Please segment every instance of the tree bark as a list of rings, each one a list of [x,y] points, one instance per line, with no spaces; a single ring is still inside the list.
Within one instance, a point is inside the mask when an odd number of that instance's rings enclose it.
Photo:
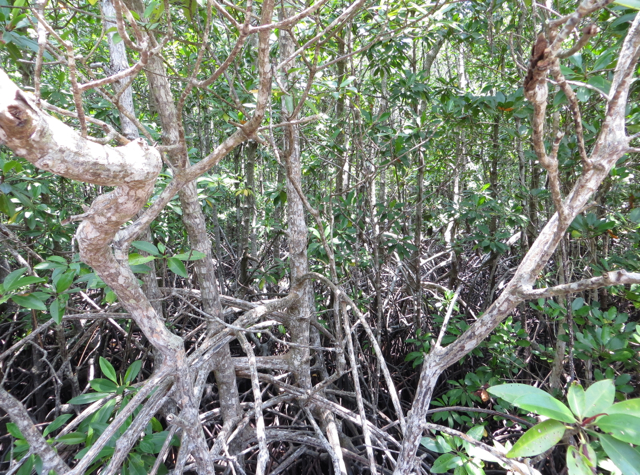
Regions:
[[[569,225],[582,210],[620,157],[629,150],[629,139],[625,132],[625,111],[631,79],[640,53],[640,16],[637,16],[629,30],[621,50],[613,79],[607,107],[607,115],[585,168],[569,194],[561,203],[561,207],[549,220],[516,270],[515,274],[502,293],[478,320],[454,342],[445,348],[434,347],[423,363],[419,382],[410,415],[407,420],[407,430],[394,473],[400,475],[414,474],[416,457],[425,419],[435,385],[442,372],[478,346],[509,313],[521,302],[536,295],[532,290],[535,280],[555,251]],[[544,51],[549,57],[547,68],[535,73],[542,78],[527,90],[527,98],[534,105],[533,128],[534,147],[543,166],[549,160],[542,141],[547,100],[546,75],[559,46],[555,50],[551,47]],[[573,15],[579,19],[595,3],[591,0],[585,0]],[[623,276],[610,272],[605,280],[609,286],[618,283]],[[557,39],[561,45],[562,38]],[[565,294],[572,291],[567,289]]]

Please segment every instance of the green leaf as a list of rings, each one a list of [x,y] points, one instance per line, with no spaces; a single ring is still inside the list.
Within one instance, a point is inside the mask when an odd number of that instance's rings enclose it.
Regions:
[[[132,241],[132,246],[140,250],[148,253],[155,256],[160,256],[161,254],[158,249],[155,245],[149,242],[145,241],[134,241],[133,243]]]
[[[615,397],[615,387],[613,381],[607,379],[595,383],[586,390],[585,397],[585,403],[584,416],[588,417],[607,412],[607,409],[613,404]]]
[[[43,437],[45,437],[52,432],[58,429],[70,419],[73,417],[73,414],[63,414],[58,417],[51,423],[47,426],[43,432]]]
[[[42,311],[46,311],[46,307],[44,303],[39,299],[32,294],[26,295],[14,295],[10,297],[14,302],[22,307],[29,309],[33,309]]]
[[[538,455],[544,452],[557,444],[562,438],[566,429],[564,424],[555,420],[549,419],[531,428],[515,443],[513,448],[505,455],[510,458],[521,457],[528,457]]]
[[[117,384],[116,372],[114,368],[109,361],[101,356],[99,359],[99,364],[104,375],[112,381]]]
[[[481,425],[471,428],[468,432],[467,430],[467,434],[475,440],[480,441],[485,434],[485,427]]]
[[[576,422],[575,418],[569,409],[562,403],[548,394],[543,392],[540,394],[532,394],[524,396],[517,400],[514,404],[523,409],[567,423],[572,423]]]
[[[640,418],[640,398],[635,398],[618,403],[608,408],[606,412],[610,415],[615,414],[624,414]]]
[[[14,203],[11,200],[8,195],[4,194],[0,194],[0,211],[10,217],[14,216],[16,212]],[[5,35],[6,37],[6,32]]]
[[[285,105],[287,112],[292,113],[294,108],[293,103],[293,97],[292,99],[291,95],[286,95],[284,98]]]
[[[596,424],[603,431],[609,433],[618,440],[636,445],[640,445],[640,418],[627,415],[628,414],[615,414],[598,418]]]
[[[106,293],[105,297],[105,301],[110,304],[111,304],[117,301],[118,298],[116,293],[111,290],[110,290]]]
[[[205,258],[206,256],[205,254],[199,251],[194,250],[192,251],[183,253],[172,256],[175,258],[184,261],[190,261],[199,260]]]
[[[567,451],[567,457],[566,457],[568,472],[569,475],[593,475],[588,461],[586,457],[577,450],[575,446],[570,446]]]
[[[485,475],[484,471],[478,460],[467,460],[463,466],[456,468],[464,469],[467,474],[472,475]]]
[[[67,260],[60,256],[54,256],[51,256],[46,259],[48,261],[55,262],[61,264],[67,265]]]
[[[56,438],[56,442],[61,443],[67,445],[75,445],[79,444],[84,443],[86,439],[86,435],[82,433],[78,432],[73,432]]]
[[[612,3],[636,10],[640,10],[640,0],[617,0]]]
[[[61,293],[68,289],[71,285],[75,277],[75,270],[70,270],[53,279],[56,290],[57,293]]]
[[[77,396],[68,401],[69,404],[76,405],[81,405],[95,402],[106,397],[110,396],[110,393],[104,393],[99,392],[95,393],[90,393]]]
[[[506,384],[493,386],[487,389],[489,393],[506,401],[512,404],[520,397],[530,394],[535,394],[540,392],[545,393],[541,390],[528,385],[513,383],[511,384]]]
[[[433,438],[427,437],[422,437],[421,440],[421,445],[423,445],[426,449],[431,451],[434,452],[439,452],[437,448],[436,442]]]
[[[24,440],[24,437],[18,427],[15,423],[6,423],[6,428],[9,434],[13,436],[15,438],[20,440]]]
[[[133,253],[128,256],[128,262],[130,266],[140,265],[154,260],[156,258],[153,256],[144,256],[137,253]]]
[[[135,380],[141,369],[142,362],[141,360],[137,360],[132,363],[126,371],[124,380],[125,384],[128,384]]]
[[[131,265],[130,267],[132,272],[146,274],[150,272],[151,270],[149,266],[142,264],[140,265]]]
[[[168,266],[171,271],[180,276],[187,279],[188,276],[186,268],[182,262],[178,259],[174,257],[167,259]]]
[[[169,433],[168,431],[159,432],[145,436],[142,440],[140,444],[140,449],[144,452],[151,454],[155,454],[159,453]]]
[[[97,378],[90,381],[90,385],[92,389],[99,392],[108,393],[115,393],[119,387],[115,383],[109,380],[101,378]]]
[[[131,475],[147,475],[147,471],[145,470],[143,464],[142,466],[131,461],[128,465],[129,470]]]
[[[57,324],[60,324],[64,315],[65,306],[63,302],[62,304],[59,299],[55,299],[50,306],[49,311],[52,318]]]
[[[617,440],[605,434],[598,434],[602,447],[605,452],[613,462],[621,471],[625,475],[640,475],[640,454],[626,443]]]
[[[65,269],[68,267],[64,264],[61,264],[53,262],[42,262],[32,266],[36,270],[42,270],[61,269]]]
[[[26,276],[20,278],[14,282],[8,288],[5,284],[4,291],[7,292],[26,286],[36,283],[46,282],[46,279],[41,278],[33,276]]]
[[[568,423],[572,423],[576,422],[574,417],[569,409],[559,401],[540,389],[526,385],[513,383],[490,387],[487,391],[495,396],[499,397],[514,405],[529,411]]]
[[[476,426],[467,431],[467,435],[473,439],[480,442],[482,438],[485,434],[485,427],[481,425],[480,426]],[[462,445],[467,452],[467,454],[471,456],[471,452],[475,446],[466,440],[462,440]]]
[[[435,439],[427,437],[423,437],[421,440],[421,444],[427,448],[427,449],[437,453],[444,453],[451,452],[453,449],[443,436],[437,436],[437,438]]]
[[[27,271],[27,268],[22,268],[8,274],[5,278],[3,282],[3,285],[6,293],[8,290],[12,288],[12,284],[23,274]]]
[[[444,473],[451,469],[456,467],[462,465],[462,460],[459,456],[454,453],[445,453],[439,457],[435,460],[430,472],[433,473]]]
[[[33,469],[35,459],[35,455],[30,455],[25,461],[20,468],[16,473],[16,475],[30,475]]]
[[[585,407],[585,392],[582,387],[582,386],[574,382],[569,388],[567,398],[570,407],[574,414],[580,419],[584,419]]]
[[[151,421],[152,429],[155,432],[159,432],[163,431],[163,427],[156,417],[152,417]]]

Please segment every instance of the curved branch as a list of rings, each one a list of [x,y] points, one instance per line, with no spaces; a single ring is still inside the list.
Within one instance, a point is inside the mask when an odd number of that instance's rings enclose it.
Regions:
[[[25,407],[14,397],[2,388],[0,388],[0,407],[9,415],[11,419],[17,426],[31,448],[39,455],[42,460],[45,473],[54,470],[60,474],[68,473],[69,468],[55,451],[46,441],[40,432],[33,423]]]
[[[548,288],[522,290],[517,293],[522,299],[528,299],[545,298],[565,295],[608,286],[631,284],[640,284],[640,273],[632,273],[625,270],[619,270],[606,273],[602,276],[592,278]]]

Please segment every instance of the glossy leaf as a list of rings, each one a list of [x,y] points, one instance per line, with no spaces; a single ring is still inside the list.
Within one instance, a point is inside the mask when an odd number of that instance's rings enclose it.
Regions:
[[[608,408],[613,404],[615,396],[615,387],[613,381],[606,379],[595,383],[588,388],[585,393],[585,402],[584,417],[590,417],[607,412]]]
[[[194,251],[187,252],[175,255],[174,258],[184,261],[191,261],[203,259],[205,256],[205,254],[199,251],[194,250]]]
[[[580,419],[584,418],[585,408],[585,392],[582,387],[582,386],[576,383],[570,385],[567,396],[567,400],[571,409],[576,416]]]
[[[45,437],[52,432],[56,430],[66,423],[70,419],[73,417],[73,414],[62,414],[56,418],[53,422],[48,425],[43,432],[43,437]]]
[[[603,449],[607,455],[620,470],[625,475],[640,475],[640,454],[628,444],[615,439],[613,437],[603,434],[598,434]]]
[[[462,460],[459,456],[454,453],[445,453],[436,459],[430,471],[432,473],[444,473],[462,464]]]
[[[530,394],[520,398],[515,401],[514,405],[541,415],[549,417],[563,422],[570,423],[576,422],[575,418],[569,409],[562,403],[543,391],[542,394]]]
[[[134,241],[131,245],[135,248],[142,251],[146,252],[154,256],[160,256],[161,254],[156,246],[150,242],[144,241]]]
[[[421,444],[429,450],[438,453],[444,453],[451,452],[453,449],[443,436],[437,436],[435,439],[427,437],[423,437],[421,440]]]
[[[39,299],[32,294],[25,295],[13,295],[11,298],[15,303],[24,308],[38,310],[42,311],[46,311],[46,307],[44,303]]]
[[[55,288],[57,293],[61,293],[68,289],[72,284],[75,277],[75,271],[71,270],[62,274],[56,279],[54,279]]]
[[[173,257],[167,259],[167,263],[170,270],[176,274],[184,278],[188,277],[187,271],[185,266],[178,258]]]
[[[14,282],[27,271],[27,268],[21,268],[10,273],[6,276],[3,282],[4,290],[6,292],[10,290],[8,289],[11,289]]]
[[[115,383],[107,379],[101,378],[98,378],[91,380],[89,384],[90,384],[91,388],[98,392],[109,393],[113,393],[117,391],[118,387]]]
[[[467,474],[472,475],[485,475],[484,471],[480,464],[479,460],[467,460],[464,464],[457,468],[463,469]]]
[[[569,475],[594,475],[590,468],[587,458],[579,452],[577,448],[573,446],[570,446],[567,451],[566,461]]]
[[[142,364],[142,360],[137,360],[132,363],[126,371],[124,380],[125,384],[128,384],[135,380],[141,369]]]
[[[99,364],[103,374],[112,381],[117,384],[116,372],[114,368],[109,361],[102,357],[99,357]]]
[[[555,420],[549,419],[531,428],[515,443],[513,447],[505,456],[512,458],[519,457],[528,457],[538,455],[544,452],[557,444],[562,438],[566,429],[564,424]]]
[[[63,257],[54,255],[55,256],[51,256],[46,259],[48,261],[55,262],[61,264],[67,265],[67,260],[64,258]]]
[[[640,418],[623,414],[612,414],[614,415],[605,416],[598,418],[596,424],[602,431],[608,433],[617,439],[625,442],[640,445]]]
[[[5,283],[4,291],[7,292],[36,283],[41,283],[46,282],[46,279],[41,278],[33,276],[26,276],[18,279],[14,282],[7,288]]]
[[[135,253],[131,254],[130,254],[128,258],[128,262],[130,266],[134,266],[148,263],[149,262],[155,260],[155,256],[145,256]]]
[[[20,468],[16,473],[16,475],[30,475],[34,467],[35,455],[30,455],[25,461]]]
[[[506,401],[512,404],[518,399],[523,396],[542,393],[546,394],[545,392],[535,387],[523,384],[513,383],[505,384],[493,386],[487,389],[489,393]]]
[[[155,454],[159,453],[169,433],[168,431],[162,431],[145,436],[140,443],[140,449],[144,452],[151,454]]]
[[[75,445],[79,444],[84,443],[86,439],[86,435],[82,433],[78,432],[73,432],[56,438],[56,443],[61,443],[67,445]]]
[[[437,447],[436,442],[433,438],[427,437],[422,437],[421,440],[421,445],[425,447],[426,449],[431,451],[434,452],[439,452]]]
[[[89,393],[77,396],[68,401],[69,404],[76,405],[81,405],[85,404],[92,403],[99,400],[109,396],[110,393],[95,392],[97,393]]]
[[[606,413],[610,415],[615,414],[624,414],[640,418],[640,398],[636,398],[628,400],[613,405],[607,409]]]
[[[636,10],[640,10],[640,0],[617,0],[612,3]]]
[[[152,429],[155,432],[159,432],[163,431],[163,427],[162,425],[156,417],[152,417],[151,421]]]
[[[18,439],[24,439],[24,437],[21,432],[17,425],[14,423],[7,423],[6,426],[7,432],[15,438]]]
[[[49,311],[52,318],[57,324],[60,324],[64,315],[65,305],[61,303],[59,299],[55,299],[50,306]]]

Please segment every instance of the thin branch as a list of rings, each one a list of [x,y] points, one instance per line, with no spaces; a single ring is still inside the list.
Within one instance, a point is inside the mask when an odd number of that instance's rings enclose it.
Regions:
[[[246,339],[242,332],[238,332],[237,335],[238,340],[247,354],[251,377],[252,389],[254,400],[254,406],[256,421],[256,435],[259,446],[259,451],[256,470],[256,475],[262,475],[265,473],[266,465],[269,459],[269,453],[266,440],[264,418],[262,412],[262,399],[256,363],[255,355],[251,346]]]
[[[442,340],[445,334],[448,323],[452,315],[455,304],[458,298],[464,284],[460,284],[457,288],[451,301],[448,307],[447,312],[445,316],[436,342],[433,348],[436,351],[440,349]]]
[[[558,85],[562,90],[567,98],[573,118],[579,153],[585,170],[589,170],[593,165],[589,160],[587,154],[584,141],[584,136],[580,108],[577,97],[572,88],[568,85],[566,80],[560,69],[559,62],[555,61],[551,69],[551,72]]]
[[[35,65],[34,74],[34,91],[37,101],[39,101],[41,97],[41,77],[44,53],[47,41],[47,31],[42,23],[38,22],[37,28],[38,48]],[[49,0],[36,0],[36,7],[41,16],[44,16],[44,10]]]
[[[66,474],[70,469],[55,451],[46,441],[40,432],[32,422],[28,412],[22,403],[2,388],[0,386],[0,406],[10,417],[12,421],[16,424],[30,446],[40,457],[43,463],[43,469],[47,474],[50,470],[54,470],[60,474]]]
[[[636,284],[640,283],[640,273],[627,272],[626,270],[615,271],[609,272],[601,276],[561,285],[549,288],[521,290],[518,295],[525,299],[545,298],[565,295],[603,287],[617,285]]]
[[[375,355],[378,361],[384,376],[395,411],[400,422],[401,429],[404,434],[406,426],[399,398],[394,383],[383,355],[383,353],[371,328],[361,312],[353,301],[346,293],[327,278],[315,272],[310,272],[302,276],[300,280],[309,279],[315,279],[321,281],[331,288],[334,293],[336,298],[342,298],[350,305],[353,312],[358,317],[359,321],[363,326],[367,334],[374,349]]]
[[[266,30],[281,29],[285,29],[293,25],[302,19],[308,17],[324,5],[328,0],[320,0],[319,2],[312,5],[306,9],[295,15],[286,18],[285,20],[278,22],[251,28],[250,33]]]
[[[572,56],[582,49],[590,40],[594,36],[598,33],[598,27],[594,24],[590,24],[583,28],[581,36],[574,46],[568,50],[561,51],[557,54],[557,58],[562,59]]]
[[[313,416],[310,410],[305,407],[304,410],[308,420],[309,420],[318,438],[321,442],[331,459],[335,474],[342,474],[343,472],[340,467],[340,461],[337,456],[331,445],[320,429]]]
[[[279,64],[276,68],[278,70],[286,66],[308,48],[320,39],[324,35],[338,26],[343,24],[354,14],[355,14],[366,1],[367,0],[357,0],[349,7],[321,32],[307,42]]]

